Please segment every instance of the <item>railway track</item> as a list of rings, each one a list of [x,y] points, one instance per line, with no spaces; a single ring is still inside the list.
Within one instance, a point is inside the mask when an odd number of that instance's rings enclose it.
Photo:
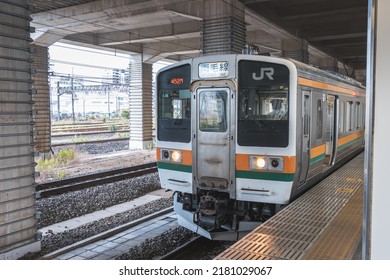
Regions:
[[[78,142],[71,142],[55,143],[51,145],[51,147],[64,146],[74,145],[93,144],[102,144],[100,143],[114,142],[127,141],[130,139],[127,137],[122,137],[118,138],[109,139],[95,140]]]
[[[160,260],[174,260],[185,259],[185,257],[188,257],[188,253],[203,244],[203,242],[207,242],[205,241],[208,240],[201,236],[198,236],[194,237],[186,243],[174,250],[159,258],[157,259]]]
[[[186,243],[172,251],[158,258],[160,260],[192,260],[209,259],[213,259],[217,255],[233,244],[233,242],[229,241],[222,241],[210,240],[202,236],[194,237]]]
[[[127,130],[106,131],[95,131],[85,132],[75,133],[71,133],[55,134],[51,135],[52,138],[71,137],[79,137],[84,136],[108,134],[124,133],[128,133],[131,131],[127,129]]]
[[[75,251],[85,246],[93,244],[98,244],[95,246],[100,246],[100,242],[109,238],[127,231],[140,225],[146,223],[149,227],[156,222],[156,229],[161,222],[161,217],[173,212],[173,207],[169,207],[131,222],[127,223],[107,231],[88,238],[75,243],[50,253],[46,255],[39,258],[39,259],[44,260],[54,259],[58,258],[61,259],[60,255],[64,255],[72,251]],[[138,241],[134,241],[134,246],[138,245]]]
[[[131,178],[137,177],[142,175],[147,174],[153,173],[157,171],[157,166],[156,162],[153,162],[145,164],[101,172],[80,176],[67,179],[54,181],[43,183],[37,185],[36,190],[37,198],[44,198],[69,192],[83,189],[95,186],[114,182]]]
[[[86,125],[81,125],[65,127],[52,127],[52,131],[54,134],[59,133],[76,133],[98,131],[109,131],[109,126],[111,125],[115,125],[117,129],[128,129],[130,125],[126,124],[117,124],[113,123],[109,124],[110,123],[107,123],[103,124],[94,126]]]

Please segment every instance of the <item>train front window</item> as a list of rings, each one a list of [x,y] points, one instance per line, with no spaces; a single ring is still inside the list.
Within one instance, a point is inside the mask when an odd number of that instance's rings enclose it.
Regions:
[[[279,89],[270,89],[266,90],[249,89],[245,88],[240,91],[239,98],[239,110],[238,112],[240,120],[250,119],[257,120],[288,120],[288,102],[287,97],[288,93],[288,89],[283,88]]]
[[[157,78],[157,99],[158,105],[157,124],[158,122],[157,138],[161,141],[182,142],[189,143],[191,138],[191,94],[189,89],[190,81],[190,65],[187,64],[167,70],[160,73]]]
[[[204,91],[199,94],[199,105],[200,109],[199,114],[199,130],[203,131],[214,132],[225,132],[227,129],[226,112],[225,108],[226,108],[227,91]]]
[[[289,115],[289,69],[284,65],[258,61],[247,61],[243,60],[239,62],[239,84],[238,107],[238,144],[242,146],[284,147],[288,147],[288,137],[289,127],[288,123]]]
[[[161,96],[160,101],[160,118],[173,119],[179,120],[191,117],[191,109],[190,90],[162,90],[160,93]]]

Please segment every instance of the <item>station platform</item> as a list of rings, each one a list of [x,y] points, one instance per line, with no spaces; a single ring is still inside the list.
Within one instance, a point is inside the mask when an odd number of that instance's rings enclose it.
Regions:
[[[336,260],[359,259],[359,247],[362,235],[364,156],[363,152],[327,177],[303,195],[290,204],[270,219],[220,254],[214,259],[225,260]]]

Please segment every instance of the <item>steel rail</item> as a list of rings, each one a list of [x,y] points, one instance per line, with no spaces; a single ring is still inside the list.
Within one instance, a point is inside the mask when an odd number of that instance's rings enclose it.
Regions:
[[[73,191],[80,190],[100,185],[119,181],[140,176],[146,174],[153,173],[157,171],[157,165],[155,161],[150,163],[144,164],[130,167],[95,173],[90,174],[67,179],[38,184],[36,188],[36,198],[46,198],[52,196],[61,194]]]
[[[109,142],[110,142],[128,141],[130,137],[119,137],[121,138],[107,139],[99,140],[95,140],[79,142],[67,142],[52,144],[51,147],[64,146],[76,145],[89,144],[99,144]]]
[[[184,256],[188,256],[188,252],[191,252],[195,250],[193,249],[198,247],[205,242],[211,241],[201,236],[196,236],[192,238],[189,241],[170,252],[158,258],[155,259],[160,260],[176,260],[185,259]]]
[[[67,137],[76,136],[74,137],[79,136],[93,135],[108,134],[123,133],[127,133],[131,131],[127,129],[128,130],[124,130],[106,131],[96,131],[84,132],[74,133],[58,134],[54,134],[50,136],[53,138]]]

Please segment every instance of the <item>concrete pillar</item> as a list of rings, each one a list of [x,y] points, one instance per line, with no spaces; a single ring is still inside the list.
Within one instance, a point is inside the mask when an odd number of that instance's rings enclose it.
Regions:
[[[389,110],[390,98],[389,89],[390,85],[389,72],[390,58],[389,54],[390,44],[390,38],[388,32],[390,25],[390,2],[386,0],[370,0],[369,6],[368,52],[367,69],[367,110],[369,113],[366,117],[366,144],[365,167],[365,208],[368,212],[364,221],[364,226],[367,234],[363,240],[364,241],[372,260],[390,260],[390,220],[388,219],[389,207],[390,190],[388,182],[389,178],[389,170],[388,166],[390,155],[388,140],[390,136],[389,123]],[[372,179],[370,180],[370,175],[372,171]]]
[[[241,2],[233,0],[224,1],[216,0],[204,0],[204,19],[201,24],[201,48],[204,55],[235,53],[241,53],[242,49],[244,49],[246,42],[245,13],[245,6]]]
[[[313,63],[311,60],[311,63],[315,65],[320,67],[320,69],[321,69],[333,72],[339,72],[338,63],[338,59],[334,58],[328,58],[324,59],[321,59],[317,62],[319,63]]]
[[[16,259],[28,252],[35,252],[40,250],[40,243],[37,239],[34,175],[35,167],[32,140],[33,128],[32,115],[32,91],[30,45],[30,14],[28,0],[0,1],[0,11],[1,15],[0,26],[0,259]]]
[[[42,153],[46,153],[50,152],[51,137],[50,112],[50,97],[48,75],[48,63],[49,59],[48,54],[48,47],[33,45],[32,50],[32,67],[37,70],[33,73],[32,72],[33,87],[37,92],[32,96],[33,104],[34,135],[35,151]]]
[[[282,56],[285,57],[294,59],[305,63],[309,63],[309,58],[308,43],[306,40],[302,39],[297,39],[295,40],[282,40]]]
[[[366,70],[364,69],[358,69],[357,71],[356,69],[354,74],[355,74],[353,78],[354,78],[362,83],[362,84],[366,84]]]
[[[153,147],[152,130],[152,64],[144,63],[142,55],[131,55],[129,66],[130,78],[129,103],[130,117],[130,138],[129,149],[149,149]]]

